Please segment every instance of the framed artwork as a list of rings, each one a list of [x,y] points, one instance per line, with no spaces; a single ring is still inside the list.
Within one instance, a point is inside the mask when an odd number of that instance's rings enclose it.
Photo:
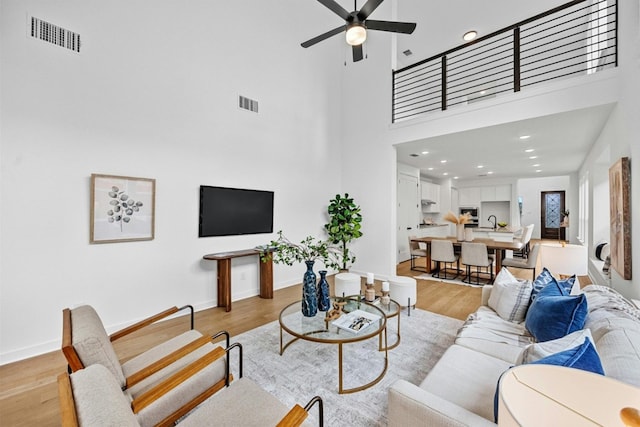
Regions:
[[[611,166],[609,170],[610,210],[610,247],[611,267],[617,271],[625,280],[631,280],[632,273],[631,264],[631,217],[630,192],[631,188],[630,165],[629,157],[623,157]]]
[[[155,211],[155,179],[139,178],[122,176],[91,174],[91,201],[90,244],[150,240],[154,239]]]

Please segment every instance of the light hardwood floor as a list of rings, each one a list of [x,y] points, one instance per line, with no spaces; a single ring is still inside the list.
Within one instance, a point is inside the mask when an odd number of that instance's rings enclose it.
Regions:
[[[56,379],[58,375],[66,370],[66,362],[60,350],[25,360],[0,366],[0,426],[60,426]],[[275,291],[273,300],[267,300],[254,297],[234,302],[232,311],[226,313],[223,308],[213,308],[196,313],[195,327],[203,333],[212,334],[220,330],[227,330],[234,336],[277,319],[280,312],[286,305],[300,299],[301,289],[298,285]],[[428,280],[418,280],[417,307],[426,310],[463,320],[480,306],[481,288],[465,286]],[[125,360],[160,342],[189,328],[186,316],[155,325],[115,343],[116,351],[120,358]],[[410,270],[409,262],[398,264],[397,275],[415,276],[421,273]],[[512,269],[518,277],[531,278],[531,271]]]

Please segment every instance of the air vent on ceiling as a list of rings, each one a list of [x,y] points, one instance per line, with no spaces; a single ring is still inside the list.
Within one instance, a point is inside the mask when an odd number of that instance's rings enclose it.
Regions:
[[[410,154],[411,157],[419,157],[419,155],[414,153]]]
[[[29,32],[30,36],[37,39],[54,44],[59,46],[79,53],[81,45],[80,40],[80,34],[71,31],[45,21],[35,17],[30,17],[29,24],[30,25]]]
[[[239,98],[239,108],[257,113],[258,113],[258,101],[250,99],[246,97],[240,95]]]
[[[410,56],[412,55],[412,51],[410,49],[406,49],[408,50],[403,51],[403,54],[406,56]]]

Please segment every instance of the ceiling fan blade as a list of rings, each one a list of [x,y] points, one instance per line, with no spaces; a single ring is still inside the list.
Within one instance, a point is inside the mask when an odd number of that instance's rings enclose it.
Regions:
[[[341,6],[333,0],[317,0],[323,5],[331,10],[338,15],[343,19],[346,21],[350,21],[351,16],[349,12],[347,11]]]
[[[363,52],[362,45],[354,45],[353,47],[352,45],[353,57],[353,62],[357,62],[363,59]]]
[[[363,21],[381,4],[383,0],[368,0],[360,10],[357,15],[360,20]]]
[[[397,22],[393,21],[388,21],[368,20],[364,23],[367,29],[384,31],[400,33],[410,34],[414,31],[416,27],[416,23]]]
[[[346,27],[347,26],[343,25],[338,27],[320,35],[313,38],[302,43],[301,44],[302,47],[307,48],[332,36],[344,31]]]

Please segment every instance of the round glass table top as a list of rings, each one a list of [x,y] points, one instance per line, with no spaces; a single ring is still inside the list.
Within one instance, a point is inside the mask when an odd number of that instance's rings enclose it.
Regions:
[[[360,309],[371,316],[375,320],[370,324],[356,333],[336,326],[334,322],[339,319],[326,319],[327,312],[318,311],[315,317],[304,317],[301,310],[301,301],[294,302],[283,309],[280,315],[279,320],[281,327],[293,336],[310,341],[333,343],[360,341],[378,335],[386,326],[386,312],[376,305],[357,301],[357,299],[331,297],[331,304],[335,309],[338,302],[345,302],[342,309],[343,313],[340,317]]]

